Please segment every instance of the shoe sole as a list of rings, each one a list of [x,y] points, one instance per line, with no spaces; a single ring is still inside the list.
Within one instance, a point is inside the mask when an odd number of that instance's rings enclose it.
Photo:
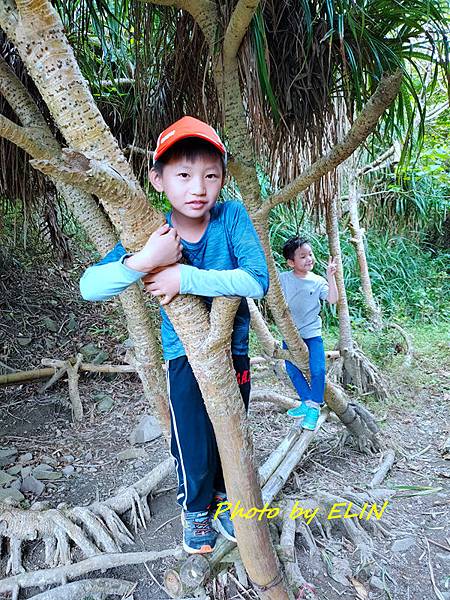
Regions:
[[[202,546],[200,549],[195,549],[188,546],[183,539],[183,548],[187,553],[192,554],[201,554],[212,553],[214,549],[209,545]]]
[[[219,533],[225,537],[228,540],[236,543],[237,541],[235,537],[228,533],[221,523],[219,519],[213,519],[212,523],[212,527]]]
[[[317,428],[317,424],[313,427],[307,425],[309,424],[304,424],[303,422],[302,427],[302,428],[309,431],[313,431]]]

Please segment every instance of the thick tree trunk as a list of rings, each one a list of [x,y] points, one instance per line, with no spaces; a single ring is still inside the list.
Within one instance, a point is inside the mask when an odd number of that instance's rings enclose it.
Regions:
[[[350,220],[349,225],[352,235],[351,241],[355,248],[359,267],[361,286],[364,298],[369,314],[369,318],[376,329],[382,329],[382,320],[381,311],[374,297],[368,267],[364,241],[364,230],[360,227],[359,216],[359,200],[358,179],[350,174],[348,186],[348,208]]]

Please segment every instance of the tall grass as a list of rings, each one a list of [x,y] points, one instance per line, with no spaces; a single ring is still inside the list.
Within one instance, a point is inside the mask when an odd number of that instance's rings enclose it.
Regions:
[[[427,245],[424,240],[419,238],[409,239],[403,235],[396,235],[371,229],[367,232],[366,249],[371,280],[375,297],[381,305],[384,316],[391,319],[408,320],[419,322],[435,322],[444,318],[450,318],[450,288],[449,284],[450,252],[437,252]],[[329,253],[327,237],[316,232],[321,226],[315,226],[295,210],[285,206],[279,206],[272,214],[270,231],[272,248],[279,270],[286,270],[287,266],[282,255],[282,247],[285,241],[291,237],[299,234],[309,239],[316,256],[315,272],[324,276]],[[363,322],[366,313],[360,286],[359,271],[355,252],[350,240],[349,232],[341,230],[341,245],[345,284],[348,296],[351,317],[354,322]],[[330,310],[327,306],[322,313],[327,325],[337,323]]]

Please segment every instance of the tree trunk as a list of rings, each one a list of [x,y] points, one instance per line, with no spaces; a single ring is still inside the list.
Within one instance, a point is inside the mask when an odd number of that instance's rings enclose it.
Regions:
[[[352,233],[352,237],[351,241],[355,248],[359,267],[361,286],[364,298],[369,314],[369,318],[377,330],[382,329],[382,320],[381,311],[373,295],[371,282],[368,267],[364,242],[364,230],[360,227],[359,216],[359,200],[358,179],[350,173],[348,185],[348,208],[350,220],[349,227]]]
[[[336,197],[333,193],[329,199],[326,208],[326,224],[330,253],[335,258],[337,267],[336,273],[335,277],[339,295],[338,304],[339,326],[339,348],[341,352],[352,352],[354,348],[347,297],[344,280],[344,275],[341,250],[339,232],[339,225],[337,201]]]

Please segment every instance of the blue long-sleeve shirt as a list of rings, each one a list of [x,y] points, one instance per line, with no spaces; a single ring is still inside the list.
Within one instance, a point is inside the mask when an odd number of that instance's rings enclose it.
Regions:
[[[248,353],[248,336],[250,317],[245,297],[262,298],[267,291],[269,283],[268,271],[263,250],[251,221],[243,205],[238,202],[225,202],[214,206],[211,210],[210,221],[201,239],[195,243],[182,240],[183,255],[188,264],[180,266],[180,293],[203,296],[206,303],[209,307],[214,296],[243,296],[235,318],[231,346],[233,354],[243,355]],[[104,300],[118,294],[146,274],[133,270],[122,263],[127,254],[123,246],[119,243],[101,262],[87,269],[80,281],[80,288],[83,298],[89,300]],[[162,322],[161,331],[164,359],[169,360],[185,355],[185,351],[165,311],[161,308]],[[167,214],[167,221],[171,225],[171,214]]]

